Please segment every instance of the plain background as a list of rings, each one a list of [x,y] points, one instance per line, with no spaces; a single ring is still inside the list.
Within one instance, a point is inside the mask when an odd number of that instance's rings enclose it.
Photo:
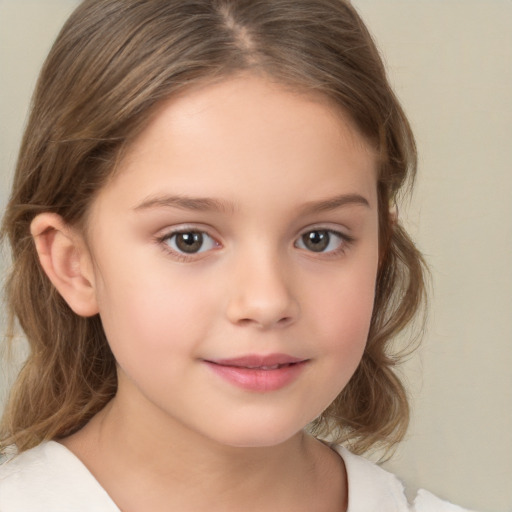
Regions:
[[[408,114],[416,134],[420,155],[420,173],[413,201],[399,212],[432,267],[433,289],[428,329],[422,348],[405,366],[405,375],[411,390],[414,416],[409,435],[387,467],[399,474],[412,489],[420,486],[461,505],[484,512],[512,512],[512,60],[512,1],[506,0],[353,0],[376,38],[388,67],[390,78]],[[77,2],[73,0],[0,0],[0,207],[3,212],[31,93],[39,68],[59,28]],[[4,368],[0,382],[3,397],[6,393],[11,372]],[[2,272],[4,276],[7,258],[2,252]]]

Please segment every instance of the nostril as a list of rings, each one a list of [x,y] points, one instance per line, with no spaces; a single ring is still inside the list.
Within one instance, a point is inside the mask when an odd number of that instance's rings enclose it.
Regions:
[[[265,329],[273,327],[283,327],[287,326],[295,321],[299,313],[299,307],[297,301],[286,290],[286,294],[283,290],[273,290],[266,287],[256,287],[254,284],[252,287],[242,286],[237,287],[235,296],[229,298],[226,308],[226,315],[230,322],[239,326],[258,326]]]
[[[238,319],[237,324],[241,326],[246,326],[254,324],[259,324],[263,327],[267,327],[272,325],[277,326],[283,327],[287,325],[292,322],[293,318],[291,316],[287,316],[279,319],[275,322],[270,322],[258,321],[257,319],[249,318],[244,318]]]

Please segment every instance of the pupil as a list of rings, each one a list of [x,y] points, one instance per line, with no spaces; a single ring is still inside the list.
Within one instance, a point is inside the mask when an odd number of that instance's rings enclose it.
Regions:
[[[329,233],[326,231],[313,231],[308,233],[303,236],[303,241],[306,247],[311,250],[315,252],[320,252],[324,251],[327,247],[329,243]]]
[[[202,246],[203,242],[203,234],[196,232],[189,232],[187,233],[180,233],[176,235],[176,244],[178,248],[182,251],[186,253],[194,253],[200,250]]]

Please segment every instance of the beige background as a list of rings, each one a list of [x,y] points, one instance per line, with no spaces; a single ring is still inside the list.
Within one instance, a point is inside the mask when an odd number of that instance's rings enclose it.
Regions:
[[[408,438],[389,465],[412,487],[421,486],[455,502],[484,512],[512,512],[512,62],[512,1],[504,0],[353,0],[375,35],[387,63],[392,80],[416,131],[420,153],[420,177],[413,202],[400,212],[431,264],[434,286],[428,332],[421,350],[404,369],[413,395],[414,419]],[[0,0],[0,208],[4,208],[10,179],[33,85],[39,68],[58,29],[76,3],[72,0]],[[0,383],[3,394],[7,390],[8,372],[4,371]]]

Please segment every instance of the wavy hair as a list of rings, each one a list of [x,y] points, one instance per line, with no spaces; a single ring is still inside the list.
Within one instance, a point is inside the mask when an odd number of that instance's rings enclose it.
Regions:
[[[13,387],[1,424],[0,442],[3,447],[14,443],[21,452],[45,440],[66,437],[84,426],[117,393],[116,366],[98,316],[83,318],[72,312],[42,271],[29,228],[38,212],[56,212],[70,225],[83,226],[94,196],[114,171],[123,151],[148,124],[161,102],[198,84],[224,79],[238,72],[253,70],[292,88],[327,98],[345,113],[379,154],[378,178],[380,266],[377,279],[375,303],[368,341],[361,363],[346,388],[311,427],[319,437],[335,431],[339,441],[348,443],[355,452],[362,452],[378,445],[391,446],[402,438],[408,425],[409,411],[406,392],[394,369],[401,357],[390,342],[413,320],[425,297],[423,258],[400,224],[389,213],[390,206],[406,183],[412,183],[416,170],[416,148],[411,128],[388,82],[380,55],[362,20],[347,0],[85,0],[69,18],[56,40],[40,74],[20,151],[11,195],[3,221],[2,235],[10,241],[13,264],[5,286],[11,321],[10,335],[17,320],[28,340],[31,351]]]

